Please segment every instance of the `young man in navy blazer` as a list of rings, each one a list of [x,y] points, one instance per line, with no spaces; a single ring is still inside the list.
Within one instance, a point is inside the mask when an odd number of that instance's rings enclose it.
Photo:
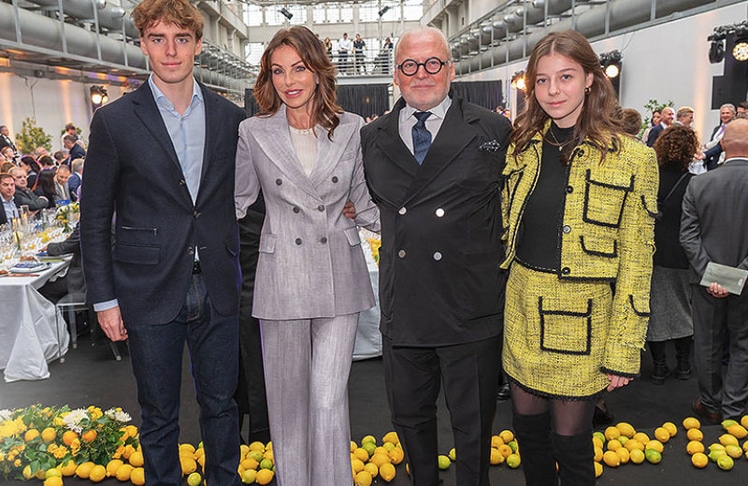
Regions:
[[[239,442],[237,408],[233,398],[238,378],[239,245],[233,195],[234,166],[238,127],[245,112],[198,83],[193,76],[193,58],[201,52],[203,17],[188,0],[144,0],[132,11],[144,54],[148,56],[153,73],[140,89],[97,110],[92,122],[81,208],[81,235],[88,301],[93,304],[102,328],[111,340],[128,340],[142,414],[140,441],[144,449],[146,482],[150,485],[179,485],[182,477],[177,446],[182,354],[186,342],[189,349],[197,399],[201,407],[200,424],[206,452],[205,477],[209,484],[238,485]]]

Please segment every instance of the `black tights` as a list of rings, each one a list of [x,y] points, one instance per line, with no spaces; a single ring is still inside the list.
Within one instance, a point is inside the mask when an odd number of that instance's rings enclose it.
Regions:
[[[524,390],[515,383],[511,383],[512,400],[515,413],[522,415],[536,415],[550,413],[552,431],[561,436],[573,436],[586,433],[592,434],[592,422],[596,400],[565,400],[540,397]]]

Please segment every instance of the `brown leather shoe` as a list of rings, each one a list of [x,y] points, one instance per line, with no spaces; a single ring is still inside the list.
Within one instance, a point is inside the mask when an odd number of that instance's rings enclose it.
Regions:
[[[707,422],[711,424],[719,424],[722,420],[722,414],[719,412],[710,412],[703,404],[699,398],[695,398],[692,404],[692,409],[694,413],[703,419]]]

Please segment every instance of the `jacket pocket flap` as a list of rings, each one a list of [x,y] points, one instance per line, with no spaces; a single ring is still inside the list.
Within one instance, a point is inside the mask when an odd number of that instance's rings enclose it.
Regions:
[[[589,236],[580,236],[580,241],[583,251],[588,254],[602,257],[615,258],[618,256],[617,249],[617,240],[608,238],[597,238]]]
[[[356,246],[361,244],[359,233],[357,227],[352,227],[344,230],[344,233],[348,240],[350,246]]]

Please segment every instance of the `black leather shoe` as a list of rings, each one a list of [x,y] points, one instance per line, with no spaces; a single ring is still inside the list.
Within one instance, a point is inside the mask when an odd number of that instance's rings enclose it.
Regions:
[[[497,401],[506,401],[511,399],[511,391],[510,386],[507,382],[506,384],[500,385],[497,395]]]
[[[697,415],[707,422],[713,425],[718,424],[722,421],[722,414],[719,412],[710,412],[703,404],[699,398],[695,398],[692,404],[692,409],[696,415]]]

